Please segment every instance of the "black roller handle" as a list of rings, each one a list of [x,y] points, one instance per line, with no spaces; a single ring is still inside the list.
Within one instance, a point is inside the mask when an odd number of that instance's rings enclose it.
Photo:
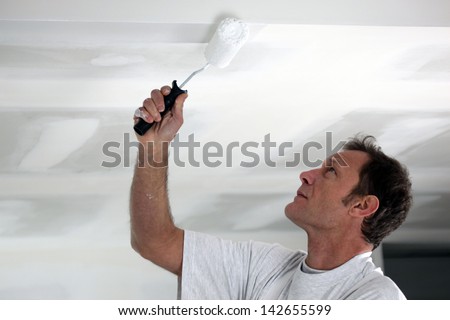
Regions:
[[[177,82],[176,80],[173,80],[172,84],[172,88],[170,94],[166,96],[164,96],[164,101],[165,107],[164,111],[160,113],[161,117],[162,118],[163,118],[165,114],[171,110],[174,105],[176,98],[180,95],[184,93],[187,93],[187,90],[183,90],[178,87]],[[135,132],[140,135],[142,136],[143,135],[152,127],[155,122],[151,123],[147,123],[146,121],[141,118],[140,118],[138,122],[134,127]]]

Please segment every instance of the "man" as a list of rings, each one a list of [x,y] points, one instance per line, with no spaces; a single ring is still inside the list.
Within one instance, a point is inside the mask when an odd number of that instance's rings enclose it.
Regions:
[[[154,126],[143,136],[137,136],[142,145],[131,190],[131,240],[133,248],[145,258],[181,277],[181,299],[406,299],[400,289],[373,264],[370,255],[384,237],[401,225],[411,205],[411,185],[406,169],[397,161],[384,155],[370,137],[350,140],[341,152],[328,158],[320,168],[304,172],[300,176],[301,185],[293,201],[286,206],[285,214],[294,223],[306,231],[308,238],[308,252],[294,251],[279,246],[254,242],[233,242],[202,234],[183,230],[175,226],[171,217],[167,189],[168,144],[174,137],[183,123],[182,109],[187,94],[179,95],[172,110],[162,120],[159,114],[164,108],[163,96],[170,92],[170,87],[164,87],[159,90],[153,90],[150,98],[146,99],[135,115],[135,122],[139,116]],[[163,163],[163,166],[154,166],[149,163]]]

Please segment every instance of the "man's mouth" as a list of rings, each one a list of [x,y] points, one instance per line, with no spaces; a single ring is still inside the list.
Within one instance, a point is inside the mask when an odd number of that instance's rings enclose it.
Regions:
[[[306,199],[307,199],[307,197],[304,193],[299,190],[297,191],[297,195]]]

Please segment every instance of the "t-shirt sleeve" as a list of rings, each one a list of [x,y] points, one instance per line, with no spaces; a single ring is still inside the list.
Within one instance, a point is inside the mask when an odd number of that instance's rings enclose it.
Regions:
[[[299,253],[275,244],[266,244],[254,241],[237,242],[218,238],[210,235],[189,231],[185,231],[182,274],[180,280],[179,297],[183,299],[227,299],[231,300],[240,299],[260,299],[268,289],[274,285],[274,280],[281,274],[285,273],[292,266],[292,262]]]

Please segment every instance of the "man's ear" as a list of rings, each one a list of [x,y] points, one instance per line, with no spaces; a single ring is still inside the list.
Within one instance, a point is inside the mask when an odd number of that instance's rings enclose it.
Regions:
[[[367,195],[356,199],[355,200],[352,205],[349,212],[351,216],[364,218],[369,216],[376,212],[379,206],[379,200],[376,196],[372,195]]]

